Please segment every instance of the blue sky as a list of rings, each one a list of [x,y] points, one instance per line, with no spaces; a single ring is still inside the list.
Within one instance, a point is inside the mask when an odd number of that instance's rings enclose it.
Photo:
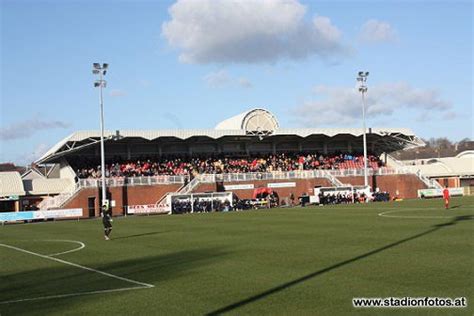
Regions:
[[[421,137],[447,137],[455,141],[473,136],[472,116],[473,108],[472,1],[327,1],[267,0],[220,1],[214,0],[150,1],[16,1],[2,0],[1,5],[1,83],[0,162],[28,163],[64,137],[77,130],[98,129],[98,91],[93,88],[92,62],[106,62],[110,64],[104,101],[106,110],[106,129],[213,128],[219,121],[254,107],[264,107],[276,114],[282,127],[360,127],[361,97],[356,92],[355,76],[360,69],[370,71],[368,82],[368,125],[372,127],[408,127]]]

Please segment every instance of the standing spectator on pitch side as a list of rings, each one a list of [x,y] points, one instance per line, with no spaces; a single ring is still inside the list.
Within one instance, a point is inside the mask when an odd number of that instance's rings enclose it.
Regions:
[[[446,185],[443,191],[443,196],[445,204],[445,209],[449,209],[449,206],[450,194],[449,190]]]
[[[110,208],[106,205],[104,205],[103,204],[101,213],[102,218],[102,222],[104,227],[104,239],[106,240],[110,240],[110,234],[112,230],[112,219],[111,212]]]

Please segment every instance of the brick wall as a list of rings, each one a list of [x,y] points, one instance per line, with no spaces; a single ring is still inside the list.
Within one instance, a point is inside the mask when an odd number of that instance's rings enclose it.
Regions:
[[[112,214],[115,216],[124,214],[124,206],[131,205],[150,204],[154,204],[169,192],[175,192],[182,186],[178,184],[179,185],[165,185],[122,187],[112,187],[108,189],[107,195],[110,200],[115,200],[115,207],[112,207]],[[88,203],[89,198],[95,198],[95,216],[99,216],[101,193],[99,188],[91,188],[87,189],[83,189],[70,201],[66,203],[63,208],[83,208],[83,217],[90,217]]]
[[[169,192],[175,192],[179,189],[181,185],[155,185],[152,186],[114,187],[108,189],[108,196],[110,200],[115,200],[116,206],[112,208],[113,215],[124,215],[124,206],[129,205],[154,204]],[[382,191],[388,191],[393,198],[398,190],[398,198],[417,198],[417,190],[426,188],[423,182],[414,175],[389,175],[383,176],[369,177],[369,184],[373,187],[378,187]],[[241,182],[229,182],[224,185],[231,185],[254,184],[254,188],[263,187],[267,187],[268,183],[274,183],[295,182],[296,186],[287,188],[273,188],[281,200],[289,197],[293,193],[296,198],[300,196],[304,193],[312,195],[315,186],[332,186],[328,180],[323,178],[317,178],[315,179],[277,180],[268,180]],[[88,202],[88,198],[95,198],[95,216],[99,216],[99,206],[101,191],[97,188],[83,189],[70,201],[63,208],[83,208],[83,217],[89,217]],[[215,192],[224,190],[222,182],[213,184],[200,184],[193,192],[199,193],[204,192]],[[364,177],[340,177],[339,180],[343,183],[354,185],[363,185],[364,181]],[[244,190],[232,190],[239,198],[244,199],[252,198],[254,189],[246,189]]]
[[[318,178],[314,179],[307,179],[285,180],[270,180],[234,182],[226,182],[225,185],[233,185],[254,184],[254,188],[267,187],[268,183],[278,183],[293,182],[297,185],[295,187],[281,188],[273,188],[273,191],[277,193],[280,199],[288,198],[292,192],[296,198],[305,193],[312,196],[313,190],[315,186],[331,186],[331,183],[326,179]],[[208,192],[223,191],[222,184],[209,184],[201,184],[192,191],[197,193]],[[254,189],[246,189],[242,190],[230,190],[241,199],[248,199],[252,198]]]
[[[398,197],[405,199],[413,198],[417,198],[417,189],[425,189],[426,185],[415,175],[386,175],[384,176],[369,176],[369,185],[375,190],[377,186],[381,191],[385,191],[389,192],[391,197],[395,196],[398,190]],[[343,184],[347,183],[353,185],[364,185],[364,177],[340,177],[338,178]]]
[[[425,184],[415,175],[388,175],[384,176],[369,177],[369,184],[373,187],[378,187],[381,191],[385,191],[389,192],[391,197],[395,196],[398,189],[398,197],[406,199],[409,198],[417,198],[417,190],[426,188]],[[297,187],[287,188],[274,188],[274,191],[277,192],[280,199],[288,197],[292,192],[296,198],[305,193],[312,195],[315,186],[324,186],[322,187],[332,186],[330,182],[326,179],[317,178],[319,179],[276,180],[264,181],[232,182],[226,183],[224,185],[231,185],[254,184],[254,188],[262,187],[266,187],[268,183],[289,182],[295,182]],[[364,177],[342,177],[338,178],[343,184],[358,185],[364,185]],[[219,191],[219,184],[201,184],[192,192],[212,192]],[[232,190],[239,198],[246,199],[251,198],[254,190],[252,189],[246,189],[244,190]]]

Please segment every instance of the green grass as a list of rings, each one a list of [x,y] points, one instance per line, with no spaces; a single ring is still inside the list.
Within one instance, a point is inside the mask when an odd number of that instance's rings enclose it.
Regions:
[[[171,216],[132,217],[116,219],[111,241],[103,241],[101,221],[93,220],[53,222],[0,227],[0,243],[42,254],[51,254],[75,248],[75,244],[48,240],[76,240],[86,244],[82,250],[57,256],[57,258],[126,278],[152,284],[154,288],[4,304],[0,304],[0,315],[185,315],[200,315],[216,312],[225,312],[229,314],[314,315],[388,314],[393,315],[421,314],[440,315],[473,315],[474,273],[474,197],[452,199],[455,208],[445,211],[441,200],[411,201],[358,205],[301,208]],[[132,287],[133,284],[45,258],[0,246],[0,302],[12,300]],[[470,307],[463,309],[353,309],[352,297],[392,297],[410,297],[467,297]],[[381,211],[399,211],[388,214],[415,218],[392,218],[377,216]]]

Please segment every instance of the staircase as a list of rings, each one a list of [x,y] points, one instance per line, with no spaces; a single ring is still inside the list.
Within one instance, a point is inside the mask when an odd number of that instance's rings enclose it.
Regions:
[[[405,166],[405,164],[397,159],[391,155],[387,153],[386,156],[387,157],[386,164],[389,167],[395,169],[404,168]]]
[[[414,174],[429,188],[439,189],[443,189],[443,188],[438,182],[423,175],[420,170],[419,170],[415,172],[412,169],[410,173]],[[387,165],[395,169],[397,169],[409,171],[410,168],[409,168],[402,162],[398,160],[392,156],[388,154],[387,155]]]
[[[40,210],[55,209],[59,208],[63,206],[81,191],[82,187],[82,185],[78,182],[63,192],[56,196],[52,197],[45,198],[44,200],[40,202],[38,206]]]
[[[330,181],[332,185],[336,187],[341,187],[345,185],[338,179],[329,172],[325,170],[320,170],[323,171],[323,176]]]
[[[200,176],[198,175],[192,179],[189,183],[177,191],[177,193],[187,194],[191,193],[193,189],[197,187],[201,182],[200,181]]]
[[[428,188],[441,189],[443,189],[443,186],[436,181],[425,176],[419,171],[415,173],[421,181],[423,181]]]

